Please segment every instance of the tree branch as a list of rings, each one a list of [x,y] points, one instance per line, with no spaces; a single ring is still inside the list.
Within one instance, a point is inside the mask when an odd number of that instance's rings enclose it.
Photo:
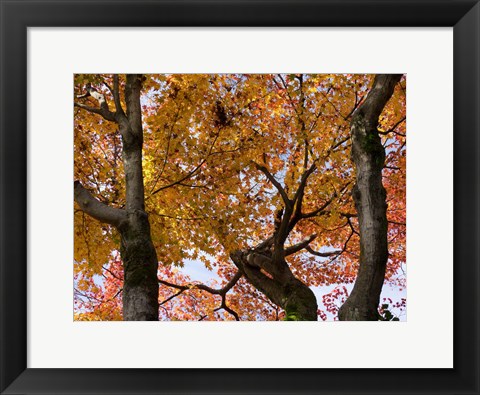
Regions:
[[[125,211],[121,209],[109,207],[92,196],[89,191],[84,188],[79,181],[74,181],[74,199],[82,210],[84,212],[101,222],[110,224],[116,227],[120,226],[122,222],[127,220],[127,215]]]
[[[234,316],[236,321],[240,321],[238,314],[232,309],[226,305],[226,299],[225,295],[222,295],[222,302],[220,307],[214,309],[214,311],[218,311],[222,309],[223,309],[229,313]]]
[[[92,113],[99,114],[105,119],[109,121],[115,122],[115,114],[109,110],[108,104],[105,99],[104,95],[99,92],[94,88],[93,88],[90,83],[86,85],[86,89],[88,94],[77,96],[78,98],[82,98],[86,97],[91,96],[99,102],[100,108],[91,107],[77,102],[74,103],[74,106],[81,108]]]
[[[406,223],[399,222],[388,220],[387,221],[388,223],[402,226],[406,226]]]
[[[117,74],[116,73],[113,77],[113,81],[114,83],[112,93],[114,100],[117,115],[118,114],[125,115],[125,113],[122,107],[120,98],[119,89],[119,79]]]
[[[210,156],[212,152],[214,146],[219,136],[219,134],[217,134],[214,139],[210,147],[208,152],[203,160],[192,170],[184,176],[177,180],[161,187],[153,191],[150,195],[150,196],[154,195],[163,190],[171,187],[181,183],[191,177],[200,169]]]
[[[336,143],[331,147],[329,151],[333,151],[344,143],[350,139],[350,135],[342,139]]]
[[[182,289],[180,291],[172,295],[163,301],[159,303],[159,306],[161,306],[165,304],[171,300],[182,294],[186,290]]]
[[[158,282],[169,287],[175,288],[181,290],[187,290],[192,288],[192,286],[190,285],[180,285],[166,281],[167,280],[158,279]]]
[[[75,102],[74,101],[74,106],[77,107],[81,108],[89,112],[104,116],[103,115],[102,110],[99,108],[97,108],[85,105],[81,103]]]
[[[327,213],[326,209],[333,201],[333,200],[339,196],[339,192],[338,194],[336,190],[333,195],[320,207],[319,208],[308,213],[304,213],[301,217],[302,219],[306,218],[310,218],[318,215],[322,215],[326,213]],[[340,195],[342,195],[350,183],[348,181],[340,191]],[[355,214],[349,215],[348,213],[348,217],[349,216],[355,216]],[[343,212],[342,214],[343,216],[347,216]]]
[[[313,234],[301,242],[291,246],[285,248],[285,256],[288,256],[293,254],[305,248],[309,249],[308,245],[317,237],[317,234]]]
[[[191,289],[198,289],[203,290],[212,294],[219,295],[225,295],[239,280],[243,274],[239,271],[237,271],[230,281],[223,287],[219,289],[215,289],[203,284],[196,284],[194,283],[185,285],[181,285],[175,284],[158,278],[158,282],[169,287],[175,288],[184,291]]]
[[[321,257],[329,257],[334,255],[338,255],[343,251],[341,250],[336,250],[328,252],[318,252],[314,250],[309,246],[308,247],[307,245],[306,250],[313,255]]]
[[[355,91],[355,102],[353,107],[349,114],[347,115],[346,119],[349,119],[353,114],[356,110],[361,102],[361,100],[359,100],[357,91]]]
[[[301,211],[302,209],[303,198],[306,185],[309,177],[316,169],[316,165],[315,160],[311,167],[303,173],[301,179],[300,184],[295,194],[293,201],[295,205],[295,210],[294,215],[292,220],[293,224],[291,227],[291,230],[295,224],[301,219],[302,215]]]
[[[282,186],[268,170],[266,167],[259,164],[253,161],[252,162],[258,170],[262,172],[272,184],[273,184],[280,194],[287,208],[292,206],[292,201],[289,199],[287,194],[285,190]]]
[[[329,91],[328,90],[326,94],[322,91],[320,91],[323,96],[327,102],[327,103],[331,105],[335,111],[343,120],[347,121],[349,119],[343,115],[342,114],[333,103],[329,100],[328,95]]]
[[[329,198],[322,206],[315,210],[311,211],[312,212],[302,214],[302,218],[310,218],[319,215],[321,215],[324,211],[332,202],[337,196],[337,193],[335,192],[332,197]]]
[[[162,305],[168,301],[179,295],[185,291],[191,289],[199,289],[210,293],[216,295],[220,295],[222,299],[221,305],[213,310],[218,311],[223,309],[235,317],[236,321],[240,321],[238,314],[226,304],[226,295],[230,289],[232,289],[237,282],[238,282],[243,275],[239,269],[229,282],[223,287],[219,289],[215,289],[210,287],[203,284],[199,284],[179,285],[165,281],[165,280],[158,279],[158,282],[164,285],[174,288],[179,289],[179,292],[178,292],[165,300],[159,305]],[[207,316],[202,316],[200,320],[202,320]]]
[[[281,74],[278,74],[279,77],[282,82],[283,86],[284,89],[287,94],[288,97],[291,105],[295,112],[298,118],[300,115],[290,94],[288,90],[288,86]],[[279,86],[275,78],[274,77],[274,81],[277,86],[278,88]]]
[[[382,135],[386,135],[393,132],[395,134],[404,137],[406,137],[406,135],[395,131],[398,126],[407,119],[405,118],[407,117],[402,117],[402,119],[401,119],[397,122],[388,130],[383,132],[379,131],[378,133]]]

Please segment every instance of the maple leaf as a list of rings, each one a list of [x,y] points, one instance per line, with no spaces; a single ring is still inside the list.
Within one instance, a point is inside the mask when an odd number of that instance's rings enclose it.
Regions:
[[[360,253],[360,225],[352,194],[356,173],[352,159],[351,123],[356,110],[364,103],[373,85],[374,75],[338,74],[165,74],[140,76],[94,75],[81,74],[74,78],[74,172],[76,199],[74,215],[75,320],[155,319],[168,320],[278,320],[284,317],[300,317],[293,311],[289,294],[284,294],[285,281],[301,283],[304,291],[314,287],[343,286],[354,282],[358,273]],[[386,193],[388,229],[388,257],[385,282],[405,287],[406,243],[406,86],[403,77],[379,116],[379,137],[386,154],[382,177]],[[147,278],[151,312],[141,314],[128,309],[135,282]],[[210,282],[201,288],[185,274],[193,263],[210,268],[218,283]],[[315,297],[309,294],[314,319],[332,313],[332,303],[317,309]],[[262,254],[275,262],[248,263],[251,251]],[[242,274],[227,292],[218,294],[238,273]],[[142,271],[142,259],[151,265],[147,274]],[[135,249],[140,233],[143,253]]]

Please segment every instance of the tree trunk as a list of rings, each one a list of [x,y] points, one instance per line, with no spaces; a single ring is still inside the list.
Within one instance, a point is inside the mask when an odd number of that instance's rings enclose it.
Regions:
[[[120,249],[124,270],[123,299],[123,319],[131,321],[153,321],[158,320],[158,280],[157,276],[158,260],[151,236],[149,220],[144,205],[144,191],[142,161],[143,133],[140,95],[143,75],[131,74],[126,76],[125,92],[126,112],[122,108],[120,97],[118,76],[114,75],[114,85],[112,90],[115,106],[115,112],[110,111],[108,104],[103,95],[87,84],[87,93],[99,102],[100,108],[94,108],[78,103],[74,105],[88,111],[100,115],[106,120],[117,123],[122,139],[122,153],[126,182],[126,200],[125,209],[109,207],[93,197],[77,180],[74,184],[75,200],[82,210],[94,218],[102,222],[108,223],[116,227],[121,236],[121,244]]]
[[[387,233],[388,227],[386,213],[386,193],[382,183],[382,171],[385,159],[385,151],[377,130],[378,119],[386,104],[392,95],[396,84],[400,79],[402,75],[376,75],[373,86],[362,105],[358,108],[353,116],[351,124],[352,150],[352,158],[356,168],[356,183],[353,189],[353,197],[358,216],[360,232],[360,260],[358,274],[351,294],[339,311],[339,319],[351,321],[366,321],[378,320],[379,316],[378,311],[379,300],[384,280],[388,255]]]
[[[128,222],[123,225],[120,229],[121,237],[121,254],[124,270],[123,303],[123,319],[129,321],[154,321],[158,320],[158,284],[157,273],[158,263],[155,249],[150,236],[150,227],[147,215],[144,211],[137,210],[129,212],[128,217]]]
[[[158,320],[158,279],[157,275],[158,261],[151,237],[150,227],[148,216],[144,210],[144,192],[142,160],[143,132],[140,97],[142,76],[133,74],[126,77],[125,96],[127,106],[126,117],[123,112],[117,115],[119,122],[123,145],[123,160],[126,178],[126,207],[128,215],[128,223],[123,227],[119,229],[122,237],[121,250],[121,255],[124,267],[123,306],[123,314],[124,320],[141,321],[153,321]]]
[[[256,288],[263,293],[275,304],[285,310],[286,316],[285,320],[296,321],[317,321],[317,303],[315,295],[311,289],[294,276],[288,266],[287,262],[283,259],[275,259],[268,249],[263,248],[260,250],[236,251],[231,254],[231,258],[235,264],[250,283]]]

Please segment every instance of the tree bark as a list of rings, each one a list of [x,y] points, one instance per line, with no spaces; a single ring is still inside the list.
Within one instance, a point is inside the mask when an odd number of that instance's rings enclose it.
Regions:
[[[317,321],[317,303],[315,295],[309,287],[295,277],[291,271],[287,263],[283,257],[279,258],[272,253],[273,241],[271,238],[267,243],[263,243],[251,250],[234,251],[231,255],[231,259],[248,281],[256,288],[263,293],[275,304],[285,310],[286,316],[285,320],[300,321]]]
[[[124,320],[141,321],[158,321],[158,280],[157,276],[158,262],[156,252],[151,237],[150,226],[144,203],[144,192],[142,158],[143,134],[140,96],[142,79],[141,75],[131,74],[126,76],[125,96],[126,104],[126,115],[117,108],[117,115],[123,146],[123,160],[126,179],[126,208],[128,215],[128,223],[119,229],[122,239],[120,251],[124,267],[123,310]]]
[[[114,76],[114,85],[112,93],[114,97],[115,111],[111,112],[103,95],[87,85],[88,94],[93,97],[99,102],[100,108],[92,108],[76,102],[76,106],[101,116],[106,120],[117,123],[122,139],[122,154],[126,180],[126,202],[125,209],[110,208],[97,200],[76,181],[74,185],[75,191],[75,200],[82,210],[94,218],[102,222],[108,223],[116,227],[121,236],[121,242],[120,251],[124,269],[123,302],[123,319],[131,321],[158,321],[158,280],[157,276],[158,260],[151,236],[149,220],[144,205],[144,191],[142,161],[143,131],[140,97],[143,75],[131,74],[126,76],[125,92],[126,112],[123,110],[120,99],[118,76]]]
[[[151,239],[150,228],[147,214],[141,210],[132,210],[128,212],[128,222],[123,225],[119,230],[121,235],[121,246],[120,251],[124,269],[123,302],[123,319],[129,321],[158,321],[158,279],[157,275],[158,263],[156,252]]]
[[[360,258],[358,274],[352,292],[339,311],[339,319],[349,321],[373,321],[379,319],[378,308],[380,295],[383,285],[388,257],[386,203],[386,192],[382,183],[382,171],[385,159],[385,151],[378,133],[378,120],[381,113],[394,92],[394,88],[400,79],[402,75],[376,75],[372,88],[365,100],[354,113],[351,123],[352,153],[352,159],[356,168],[356,183],[353,189],[353,198],[358,215],[360,234]]]

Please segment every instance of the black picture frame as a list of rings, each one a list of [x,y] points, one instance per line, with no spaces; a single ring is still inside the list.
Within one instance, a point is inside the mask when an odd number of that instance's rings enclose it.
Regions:
[[[1,94],[0,173],[1,189],[0,212],[0,315],[1,319],[0,354],[0,391],[5,394],[217,394],[221,393],[240,394],[428,394],[479,394],[479,246],[479,168],[480,6],[478,1],[464,0],[399,1],[353,0],[322,1],[304,0],[243,0],[194,0],[176,1],[160,0],[100,1],[0,0],[1,23]],[[120,369],[27,369],[27,362],[27,40],[27,28],[36,26],[266,26],[400,26],[453,27],[454,37],[454,369],[236,369]],[[395,357],[380,347],[372,350],[380,359]]]

